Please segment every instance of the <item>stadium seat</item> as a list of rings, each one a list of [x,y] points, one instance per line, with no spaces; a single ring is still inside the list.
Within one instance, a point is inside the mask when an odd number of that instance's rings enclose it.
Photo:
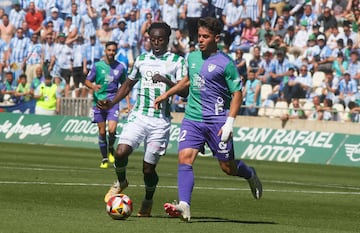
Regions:
[[[338,117],[338,121],[339,121],[343,122],[347,117],[346,115],[348,114],[346,113],[343,105],[339,103],[335,103],[337,104],[333,104],[333,109],[336,109]]]
[[[303,108],[305,112],[306,115],[310,114],[312,111],[312,109],[314,106],[313,102],[307,101],[309,102],[305,102],[303,106]]]
[[[250,63],[250,60],[253,59],[253,55],[250,53],[244,53],[243,56],[244,60],[245,59],[247,67],[249,67]]]
[[[272,92],[272,86],[269,84],[263,84],[262,83],[260,92],[261,98],[262,102],[263,101],[267,99],[268,97]]]
[[[313,74],[312,81],[312,87],[315,91],[316,88],[321,86],[323,81],[324,81],[325,77],[325,73],[321,71],[317,71]]]
[[[258,116],[262,116],[267,117],[271,116],[274,106],[274,102],[271,100],[265,100],[264,102],[263,100],[261,107],[260,107],[258,112]]]
[[[285,101],[277,101],[274,107],[274,110],[272,112],[271,117],[277,118],[287,113],[288,111],[288,103]]]

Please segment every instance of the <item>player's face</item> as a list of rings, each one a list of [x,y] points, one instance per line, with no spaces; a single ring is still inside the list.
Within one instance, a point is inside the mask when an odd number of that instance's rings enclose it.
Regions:
[[[209,55],[217,51],[217,42],[219,41],[220,37],[220,35],[215,35],[208,30],[207,28],[203,27],[199,27],[198,32],[198,44],[200,51],[204,53]]]
[[[169,39],[166,35],[166,33],[164,29],[156,28],[151,30],[149,35],[150,37],[150,42],[151,48],[155,56],[158,56],[163,54],[167,52],[168,43]]]
[[[114,61],[114,59],[116,52],[117,49],[115,45],[110,45],[106,47],[105,50],[105,55],[108,62],[110,63]]]

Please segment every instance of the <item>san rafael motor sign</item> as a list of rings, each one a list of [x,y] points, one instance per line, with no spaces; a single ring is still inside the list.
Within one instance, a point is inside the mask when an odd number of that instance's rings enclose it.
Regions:
[[[295,163],[311,163],[341,165],[354,166],[360,166],[360,135],[342,134],[327,132],[291,130],[264,128],[239,127],[234,129],[233,135],[236,158],[245,159],[271,161]],[[71,147],[98,148],[98,132],[97,125],[91,122],[90,118],[86,117],[52,116],[46,116],[27,114],[0,113],[0,142],[28,143],[54,145]],[[167,152],[170,154],[177,154],[178,139],[180,132],[180,124],[172,124],[170,132],[170,140]],[[125,121],[119,121],[117,131],[119,134]],[[206,154],[211,156],[211,152],[207,149]],[[142,144],[137,150],[143,151]]]

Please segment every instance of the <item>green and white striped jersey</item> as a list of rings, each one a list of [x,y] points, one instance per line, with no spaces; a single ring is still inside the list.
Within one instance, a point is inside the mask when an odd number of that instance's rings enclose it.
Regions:
[[[154,100],[170,88],[163,82],[154,83],[152,78],[155,74],[159,74],[169,79],[175,83],[179,81],[187,75],[187,67],[184,58],[176,54],[167,51],[164,55],[157,57],[151,52],[138,56],[128,77],[130,80],[139,80],[139,88],[136,102],[133,110],[147,116],[159,118],[165,118],[170,116],[170,102],[163,104],[159,110],[154,110]]]

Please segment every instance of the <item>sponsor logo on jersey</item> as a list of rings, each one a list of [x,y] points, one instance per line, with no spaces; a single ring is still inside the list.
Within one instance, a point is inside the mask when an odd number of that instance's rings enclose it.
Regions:
[[[208,67],[208,72],[211,72],[215,70],[216,66],[215,64],[209,64]]]

